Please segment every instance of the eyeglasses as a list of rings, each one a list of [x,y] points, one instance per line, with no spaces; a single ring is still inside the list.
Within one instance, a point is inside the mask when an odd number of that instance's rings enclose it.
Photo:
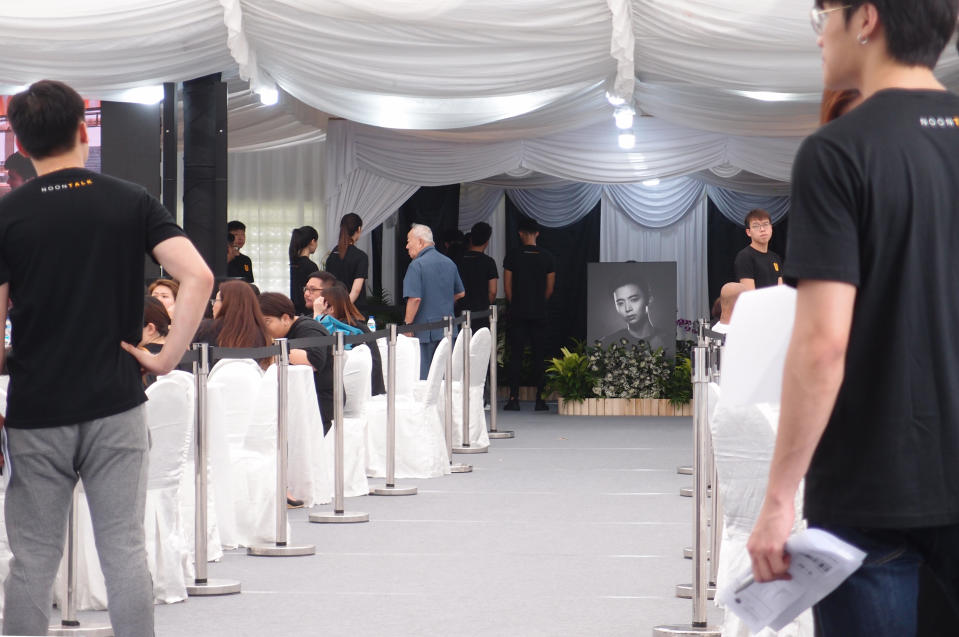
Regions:
[[[853,5],[846,4],[841,6],[825,9],[812,8],[810,12],[810,18],[813,30],[818,35],[822,34],[828,18],[828,14],[835,11],[849,8]]]
[[[214,298],[209,301],[211,305],[212,306],[219,302],[223,302],[221,298]]]
[[[311,294],[315,294],[319,293],[323,291],[323,288],[318,288],[306,286],[303,289],[304,292],[310,292]]]
[[[764,222],[762,223],[750,224],[750,229],[754,231],[762,230],[771,228],[772,223],[768,222]]]

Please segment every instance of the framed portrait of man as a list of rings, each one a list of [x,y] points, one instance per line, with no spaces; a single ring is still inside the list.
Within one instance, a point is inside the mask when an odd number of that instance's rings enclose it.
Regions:
[[[654,351],[660,347],[670,356],[675,355],[677,303],[677,267],[675,262],[625,262],[621,263],[589,263],[587,272],[588,282],[587,342],[594,345],[598,340],[604,346],[624,340],[630,343],[647,342]]]

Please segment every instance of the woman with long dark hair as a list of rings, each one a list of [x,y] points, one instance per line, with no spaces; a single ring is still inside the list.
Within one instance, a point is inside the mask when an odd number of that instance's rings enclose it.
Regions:
[[[331,334],[340,331],[350,334],[365,333],[370,333],[362,314],[351,301],[345,288],[338,284],[324,290],[319,294],[326,304],[325,314],[316,320]],[[369,343],[372,359],[371,386],[372,395],[386,394],[382,372],[382,362],[379,350],[375,343]]]
[[[297,316],[291,299],[279,293],[267,292],[259,296],[258,301],[264,317],[266,327],[272,338],[297,339],[329,335],[327,331],[316,321],[308,317]],[[325,435],[332,426],[334,404],[332,354],[330,346],[312,346],[301,349],[291,349],[289,353],[290,363],[296,365],[307,365],[312,366],[315,386]]]
[[[369,263],[368,255],[354,245],[362,233],[362,220],[356,213],[349,213],[342,218],[340,225],[338,243],[327,257],[325,269],[332,274],[345,285],[351,301],[356,305],[361,307],[365,305],[366,293],[365,284],[368,277]]]
[[[317,250],[318,234],[315,228],[308,226],[303,226],[292,230],[289,248],[290,278],[290,296],[298,315],[306,314],[307,310],[303,294],[303,290],[311,273],[319,270],[319,266],[308,257]]]
[[[254,291],[251,285],[242,280],[231,280],[221,283],[213,301],[213,319],[205,319],[201,324],[193,342],[206,342],[218,347],[244,348],[263,347],[272,344],[273,340],[268,331]],[[269,366],[272,356],[257,361],[264,370]]]

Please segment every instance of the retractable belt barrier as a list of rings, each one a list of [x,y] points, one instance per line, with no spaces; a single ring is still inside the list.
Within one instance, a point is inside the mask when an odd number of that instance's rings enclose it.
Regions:
[[[692,558],[693,562],[693,581],[690,585],[677,587],[677,596],[692,598],[692,620],[690,624],[656,626],[653,630],[653,637],[698,635],[721,636],[720,629],[707,625],[707,588],[709,577],[706,549],[708,537],[706,507],[708,471],[710,472],[708,457],[712,453],[709,441],[708,406],[708,385],[710,381],[710,340],[707,336],[707,322],[701,319],[698,323],[698,337],[697,346],[693,348],[692,378],[694,411],[693,418],[693,439],[694,457],[693,474],[695,478],[693,491],[694,505],[694,530]],[[713,477],[713,512],[712,529],[715,534],[721,525],[718,515],[718,484]],[[713,547],[710,559],[718,564],[717,538],[711,538]],[[681,594],[683,589],[688,590],[688,595]]]

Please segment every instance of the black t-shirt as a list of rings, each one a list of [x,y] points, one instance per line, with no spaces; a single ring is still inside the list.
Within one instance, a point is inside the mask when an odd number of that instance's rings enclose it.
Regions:
[[[314,369],[314,382],[324,428],[324,434],[328,431],[332,423],[334,406],[332,352],[332,348],[328,346],[320,346],[304,347],[293,345],[292,349],[303,349],[310,363]],[[291,339],[310,338],[329,335],[326,329],[318,322],[310,318],[300,317],[293,322],[286,338]]]
[[[484,311],[490,307],[489,295],[489,281],[498,279],[498,273],[495,261],[485,253],[473,250],[467,250],[459,259],[457,263],[458,270],[465,289],[465,296],[456,303],[456,310]]]
[[[306,285],[310,274],[319,270],[318,265],[306,256],[297,256],[290,267],[290,296],[298,315],[302,315],[307,313],[304,296],[303,289]],[[312,307],[309,312],[312,316]]]
[[[520,319],[531,319],[544,320],[547,315],[547,300],[545,296],[547,275],[555,272],[555,263],[552,255],[540,247],[533,245],[520,247],[509,252],[504,260],[503,269],[512,272],[511,301],[509,307],[510,317]]]
[[[843,380],[829,423],[815,452],[806,480],[805,513],[812,522],[873,527],[904,528],[959,523],[959,312],[959,259],[955,258],[959,240],[959,97],[948,92],[883,90],[805,140],[797,155],[793,170],[787,277],[845,282],[858,287]]]
[[[734,263],[735,274],[737,281],[747,278],[753,279],[756,289],[778,285],[778,280],[782,275],[782,261],[779,255],[769,249],[764,253],[757,250],[749,244],[737,254]]]
[[[120,347],[121,340],[136,345],[142,337],[144,256],[165,239],[184,235],[165,208],[140,186],[83,169],[65,169],[33,179],[0,200],[0,283],[9,283],[12,305],[10,317],[16,337],[8,361],[10,379],[6,426],[13,428],[37,428],[74,424],[121,413],[145,401],[138,363]],[[69,241],[71,262],[79,265],[66,270],[54,252],[59,249],[57,237]]]
[[[335,247],[326,260],[326,270],[346,285],[348,291],[352,290],[353,282],[359,278],[368,279],[369,263],[368,254],[351,244],[346,251],[345,258],[341,259]],[[364,284],[356,301],[357,305],[363,304],[366,298],[366,285]]]
[[[252,263],[248,255],[238,254],[233,260],[228,262],[227,267],[227,276],[235,278],[241,278],[250,283],[254,283],[254,277],[252,267]]]

